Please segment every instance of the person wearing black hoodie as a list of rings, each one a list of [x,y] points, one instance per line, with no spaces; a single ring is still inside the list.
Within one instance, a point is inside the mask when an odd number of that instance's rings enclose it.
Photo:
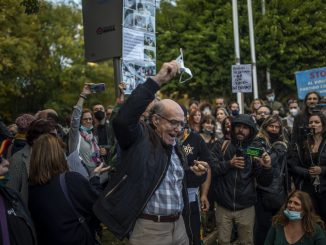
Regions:
[[[256,125],[251,116],[244,114],[234,118],[232,122],[231,141],[225,141],[222,146],[223,158],[218,159],[217,165],[213,170],[217,176],[217,184],[215,185],[216,201],[216,215],[218,239],[218,243],[222,245],[230,244],[231,235],[233,223],[237,224],[238,232],[238,240],[245,244],[253,244],[253,229],[255,218],[255,210],[254,206],[256,202],[257,198],[255,187],[256,183],[263,186],[268,186],[272,180],[273,172],[271,165],[271,158],[267,152],[264,152],[261,158],[257,157],[250,157],[244,153],[251,144],[256,135],[257,130]]]

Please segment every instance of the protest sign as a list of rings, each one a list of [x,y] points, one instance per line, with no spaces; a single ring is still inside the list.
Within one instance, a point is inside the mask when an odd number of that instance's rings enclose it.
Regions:
[[[251,64],[246,64],[242,65],[232,65],[232,93],[239,93],[237,92],[244,93],[248,93],[252,92],[252,69]]]
[[[126,85],[126,94],[130,94],[135,89],[137,85],[144,82],[147,76],[153,76],[156,72],[156,47],[155,24],[155,15],[156,11],[155,0],[124,0],[123,15],[123,31],[122,54],[122,78]]]
[[[300,99],[304,99],[305,95],[310,91],[314,91],[318,92],[321,96],[326,96],[326,67],[321,67],[323,68],[319,68],[303,71],[299,71],[295,73],[297,89],[298,98]]]

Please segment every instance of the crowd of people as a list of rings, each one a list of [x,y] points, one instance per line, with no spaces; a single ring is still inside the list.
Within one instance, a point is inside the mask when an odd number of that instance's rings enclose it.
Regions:
[[[170,99],[160,99],[155,96],[160,87],[169,82],[180,73],[178,62],[172,61],[163,64],[159,72],[138,86],[126,100],[123,94],[123,82],[119,86],[121,94],[115,107],[106,108],[98,102],[90,109],[84,107],[85,100],[92,95],[89,84],[85,84],[72,111],[70,127],[66,128],[61,125],[57,112],[52,109],[46,109],[33,114],[26,113],[18,116],[14,123],[6,125],[0,121],[0,241],[5,245],[53,244],[82,245],[100,244],[103,226],[107,227],[116,237],[133,245],[159,244],[166,245],[201,245],[204,231],[216,231],[218,244],[253,244],[257,245],[306,244],[325,245],[326,196],[326,120],[322,99],[317,92],[308,92],[302,104],[294,98],[289,98],[286,106],[276,100],[274,90],[268,90],[263,99],[255,99],[245,109],[245,113],[241,113],[237,102],[226,103],[226,98],[217,97],[214,103],[191,100],[188,105],[182,105]],[[205,223],[202,214],[206,216]]]

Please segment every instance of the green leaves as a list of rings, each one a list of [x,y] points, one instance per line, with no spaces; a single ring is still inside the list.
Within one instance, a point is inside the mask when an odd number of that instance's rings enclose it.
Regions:
[[[69,115],[85,82],[105,82],[108,88],[105,93],[91,95],[86,106],[91,106],[94,100],[99,100],[105,105],[114,103],[114,89],[112,63],[108,62],[92,66],[86,64],[84,58],[81,10],[74,5],[52,4],[43,2],[37,15],[25,15],[23,6],[17,0],[8,0],[0,4],[3,10],[0,14],[0,95],[0,105],[4,118],[8,121],[12,121],[19,114],[25,112],[34,113],[41,109],[52,107],[62,116]]]
[[[164,87],[163,91],[168,95],[172,93],[177,93],[182,97],[184,93],[191,97],[205,99],[211,99],[220,94],[231,98],[231,65],[235,63],[232,15],[232,6],[231,1],[221,0],[214,1],[206,0],[179,0],[176,7],[164,3],[157,16],[158,64],[176,58],[180,47],[184,48],[185,63],[194,72],[194,78],[188,83],[181,85],[176,82]],[[265,68],[270,67],[271,73],[272,87],[276,90],[279,97],[297,94],[294,79],[294,71],[314,68],[326,65],[325,51],[326,47],[326,2],[321,0],[306,1],[302,0],[287,0],[283,1],[275,0],[266,1],[266,15],[261,15],[261,0],[255,0],[253,4],[255,42],[259,89],[261,94],[266,90]],[[240,49],[241,63],[251,63],[247,6],[246,1],[238,1],[239,17]],[[252,99],[252,94],[246,94],[248,98]]]

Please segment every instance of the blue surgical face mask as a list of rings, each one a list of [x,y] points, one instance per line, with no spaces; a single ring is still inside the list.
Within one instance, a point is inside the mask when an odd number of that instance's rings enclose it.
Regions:
[[[300,220],[302,219],[301,212],[296,211],[292,211],[288,209],[285,209],[284,211],[284,215],[291,221]]]
[[[89,127],[85,127],[82,125],[80,125],[80,129],[83,131],[88,132],[86,133],[91,133],[91,132],[93,128],[93,126]]]

